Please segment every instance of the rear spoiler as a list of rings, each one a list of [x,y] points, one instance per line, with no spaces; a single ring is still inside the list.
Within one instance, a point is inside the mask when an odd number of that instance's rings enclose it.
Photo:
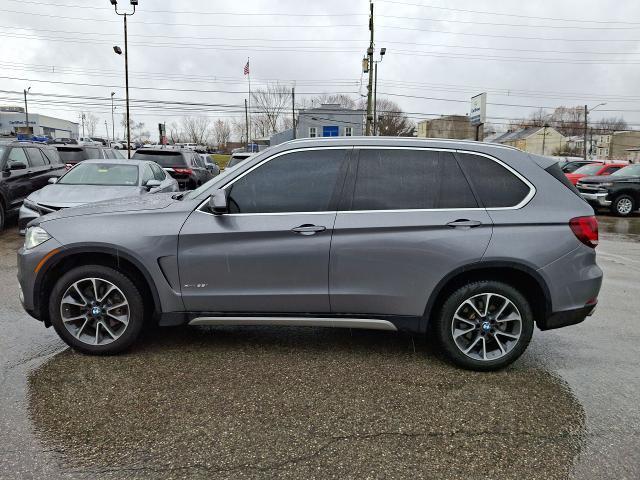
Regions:
[[[546,170],[549,167],[554,164],[556,164],[561,160],[559,159],[543,156],[529,153],[529,157],[537,164],[542,168]]]

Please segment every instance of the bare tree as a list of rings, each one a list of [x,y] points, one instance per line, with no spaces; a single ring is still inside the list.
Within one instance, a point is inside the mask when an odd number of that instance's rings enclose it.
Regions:
[[[339,105],[344,108],[351,109],[356,109],[358,105],[356,100],[350,96],[346,94],[323,94],[313,98],[311,102],[313,106],[318,106],[322,104],[335,104]]]
[[[186,116],[182,118],[182,128],[185,139],[189,142],[200,144],[206,143],[210,123],[208,117],[196,117]]]
[[[624,118],[620,117],[608,117],[597,121],[593,127],[593,131],[599,134],[609,134],[616,131],[628,130],[628,125]]]
[[[384,98],[379,98],[377,104],[377,109],[378,119],[377,126],[379,135],[384,136],[413,136],[415,129],[415,125],[402,110],[399,105],[392,101]]]
[[[90,113],[83,113],[80,115],[84,115],[84,119],[87,135],[91,137],[95,136],[96,130],[99,120],[97,116],[89,112]]]
[[[214,142],[218,148],[222,149],[226,148],[227,143],[230,141],[231,135],[231,126],[229,122],[230,121],[218,119],[214,124],[213,129],[213,134]]]
[[[239,139],[240,143],[247,143],[247,137],[246,122],[244,118],[240,119],[234,117],[231,122],[231,126],[233,135],[235,139]]]
[[[137,140],[139,141],[145,136],[148,138],[150,135],[148,131],[143,131],[145,124],[144,122],[137,122],[131,117],[129,117],[129,122],[132,142]],[[123,113],[121,119],[120,123],[124,130],[124,136],[126,142],[127,130],[127,118],[125,113]]]
[[[252,92],[252,108],[256,113],[252,114],[252,127],[258,136],[265,137],[277,132],[282,125],[282,117],[291,109],[291,93],[289,87],[276,83],[272,84],[268,84],[265,88]]]
[[[173,144],[182,142],[182,133],[179,126],[176,121],[174,121],[169,124],[168,129],[168,137],[169,141]]]

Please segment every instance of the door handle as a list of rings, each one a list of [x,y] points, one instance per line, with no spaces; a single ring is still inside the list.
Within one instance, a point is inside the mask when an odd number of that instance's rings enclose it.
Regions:
[[[326,226],[320,226],[309,224],[304,224],[297,227],[291,229],[292,232],[301,234],[306,236],[315,234],[326,230]]]
[[[457,220],[447,223],[446,225],[453,228],[474,228],[479,226],[482,225],[482,222],[476,220],[462,219],[457,219]]]

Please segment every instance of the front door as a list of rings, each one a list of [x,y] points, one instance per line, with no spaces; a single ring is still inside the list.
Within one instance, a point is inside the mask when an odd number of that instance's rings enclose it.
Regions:
[[[180,233],[178,255],[183,298],[187,310],[196,312],[293,313],[329,313],[328,272],[331,237],[336,215],[335,204],[342,185],[347,158],[347,149],[324,148],[289,152],[272,157],[234,178],[226,186],[230,213],[222,215],[212,215],[204,205],[190,215]]]
[[[344,203],[337,215],[332,242],[330,269],[330,299],[333,313],[417,316],[423,315],[429,295],[441,279],[458,267],[470,264],[481,259],[488,245],[492,231],[492,222],[486,211],[480,207],[452,152],[423,149],[363,149],[359,151],[357,173]]]
[[[339,127],[337,126],[323,126],[323,137],[334,137],[339,135]]]

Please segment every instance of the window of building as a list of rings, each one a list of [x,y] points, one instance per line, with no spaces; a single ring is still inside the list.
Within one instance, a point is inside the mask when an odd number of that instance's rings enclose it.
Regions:
[[[305,151],[289,153],[268,161],[238,180],[230,186],[229,197],[229,208],[231,213],[262,213],[327,211],[341,177],[341,169],[346,157],[345,150],[325,149],[326,150]]]
[[[309,130],[309,136],[310,138],[314,138],[317,137],[317,128],[315,127],[310,127]]]
[[[486,157],[472,154],[460,154],[459,158],[463,167],[470,178],[482,202],[486,208],[491,208],[510,207],[518,205],[530,193],[530,188],[526,184],[510,171],[498,163]]]
[[[351,127],[345,127],[345,136],[352,136],[353,134],[353,128]]]
[[[373,150],[367,149],[360,152],[355,188],[351,210],[391,210],[457,208],[474,208],[478,206],[470,187],[452,153],[426,150],[409,150],[387,149]]]

